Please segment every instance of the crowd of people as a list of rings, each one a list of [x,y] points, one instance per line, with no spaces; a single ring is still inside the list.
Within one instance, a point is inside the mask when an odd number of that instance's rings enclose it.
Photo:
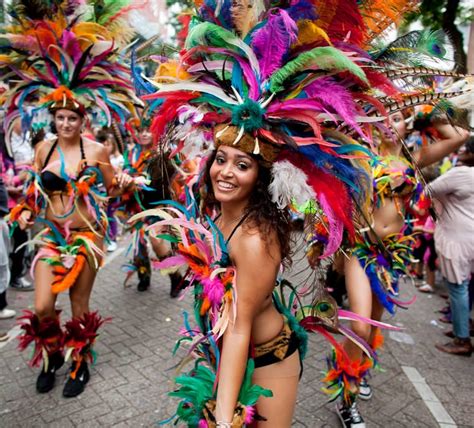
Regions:
[[[471,356],[474,240],[474,141],[460,108],[472,93],[470,83],[440,86],[440,78],[468,79],[458,74],[413,65],[413,58],[442,61],[446,53],[442,34],[414,31],[382,47],[372,42],[417,2],[340,2],[336,4],[296,0],[263,5],[204,1],[180,35],[183,48],[177,56],[149,55],[137,61],[137,48],[125,55],[134,32],[125,30],[124,11],[112,2],[100,10],[85,2],[79,10],[60,0],[31,17],[19,1],[11,15],[17,25],[6,26],[1,70],[3,121],[0,181],[0,320],[20,315],[7,306],[7,288],[34,292],[34,309],[19,316],[21,351],[33,345],[31,366],[42,366],[35,387],[39,394],[53,390],[57,370],[70,358],[71,366],[62,396],[75,398],[85,390],[95,358],[94,346],[100,327],[111,320],[90,305],[93,283],[107,253],[117,251],[119,240],[128,241],[128,264],[123,266],[124,286],[129,286],[137,273],[137,292],[148,292],[155,269],[169,276],[171,299],[192,289],[194,320],[187,319],[177,346],[188,347],[173,395],[179,399],[174,422],[196,427],[291,426],[307,347],[307,333],[320,334],[327,339],[327,370],[322,380],[344,427],[365,428],[356,400],[372,398],[371,375],[382,363],[383,330],[398,328],[383,320],[384,313],[417,305],[404,299],[405,287],[417,286],[420,294],[446,288],[450,305],[441,309],[443,322],[451,322],[450,342],[435,345],[439,351],[460,356]],[[305,264],[318,280],[293,285],[287,281],[298,239],[305,241]],[[59,293],[69,292],[72,318],[63,324],[54,303]],[[142,62],[154,60],[154,75],[147,75]],[[350,321],[347,325],[339,321],[338,314]]]

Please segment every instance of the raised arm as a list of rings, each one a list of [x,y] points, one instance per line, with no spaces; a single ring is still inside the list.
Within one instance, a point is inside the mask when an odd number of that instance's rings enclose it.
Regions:
[[[253,322],[265,300],[273,291],[279,266],[279,256],[275,254],[270,255],[267,247],[258,233],[250,235],[243,232],[243,236],[239,236],[240,240],[235,239],[231,254],[235,263],[237,271],[237,282],[236,286],[237,296],[237,311],[235,323],[229,325],[224,335],[221,357],[217,395],[216,418],[218,422],[231,422],[237,402],[247,363]]]
[[[420,149],[412,155],[420,168],[428,166],[441,160],[446,156],[458,149],[469,137],[469,132],[465,129],[458,126],[452,126],[446,118],[437,120],[434,124],[435,129],[437,130],[441,138],[436,140],[431,144]]]

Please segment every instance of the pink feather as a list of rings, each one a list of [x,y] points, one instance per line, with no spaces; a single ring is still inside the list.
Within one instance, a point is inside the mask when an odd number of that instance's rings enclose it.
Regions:
[[[78,40],[76,36],[73,32],[68,30],[64,30],[61,36],[61,46],[66,53],[72,58],[73,62],[77,64],[77,63],[80,58],[82,54],[81,48]]]
[[[326,109],[340,115],[343,120],[357,131],[361,136],[365,136],[362,130],[355,120],[356,112],[355,102],[350,92],[343,86],[330,77],[323,77],[316,80],[305,87],[305,91],[308,97],[320,101]]]
[[[251,423],[254,419],[256,411],[255,407],[253,406],[246,406],[245,409],[245,414],[244,423],[247,425]]]
[[[346,319],[364,322],[380,328],[389,330],[398,331],[403,330],[403,328],[395,326],[378,321],[373,320],[369,318],[364,317],[353,312],[347,311],[342,309],[338,309],[338,317],[341,319]]]
[[[320,258],[325,258],[330,256],[336,252],[341,245],[343,236],[343,232],[344,228],[343,223],[335,217],[334,212],[332,208],[328,202],[324,194],[320,194],[318,199],[322,209],[328,219],[329,225],[329,229],[328,242],[323,253]]]

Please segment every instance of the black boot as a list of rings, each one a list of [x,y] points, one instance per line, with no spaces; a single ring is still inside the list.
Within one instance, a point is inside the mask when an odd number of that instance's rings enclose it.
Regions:
[[[147,291],[150,286],[150,276],[142,276],[139,278],[139,282],[137,286],[137,290],[141,292]]]
[[[178,297],[182,288],[183,279],[181,275],[178,273],[171,273],[173,274],[169,274],[170,282],[171,282],[170,295],[173,299],[174,298]]]
[[[85,386],[89,380],[89,376],[90,378],[87,362],[83,361],[79,362],[73,361],[70,371],[71,373],[64,387],[63,392],[63,397],[68,398],[76,397],[84,391]],[[74,380],[71,375],[76,370],[77,364],[81,364],[75,374]]]
[[[48,360],[48,366],[46,371],[44,365],[42,370],[37,379],[36,388],[38,393],[47,393],[53,388],[55,383],[56,371],[61,368],[64,362],[64,358],[61,351],[59,351],[49,356]]]

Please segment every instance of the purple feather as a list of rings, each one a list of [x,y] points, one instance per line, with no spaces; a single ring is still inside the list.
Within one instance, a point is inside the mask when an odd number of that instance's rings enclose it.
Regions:
[[[339,331],[344,335],[353,339],[357,344],[361,347],[363,351],[370,355],[373,360],[377,360],[377,356],[376,354],[369,344],[362,338],[355,333],[350,329],[344,326],[340,325],[339,326]]]
[[[282,66],[283,60],[292,44],[297,40],[297,27],[294,21],[285,10],[280,9],[270,11],[267,22],[263,27],[256,31],[253,36],[251,44],[259,61],[261,72],[262,80],[266,79],[276,70]]]

